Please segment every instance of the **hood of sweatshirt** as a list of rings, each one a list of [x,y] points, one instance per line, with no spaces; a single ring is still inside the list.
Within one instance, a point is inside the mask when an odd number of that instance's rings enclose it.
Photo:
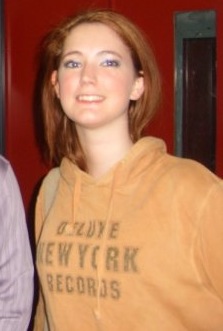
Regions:
[[[104,175],[100,179],[95,179],[89,175],[85,172],[81,170],[74,164],[68,160],[69,159],[64,158],[61,164],[60,169],[61,175],[67,183],[73,187],[73,184],[77,182],[79,177],[81,179],[81,185],[86,186],[86,185],[107,186],[114,188],[113,180],[115,183],[115,187],[120,186],[127,185],[141,175],[143,171],[147,171],[148,167],[152,164],[156,163],[166,152],[166,146],[163,140],[157,138],[151,137],[144,137],[132,146],[130,150],[122,160],[121,160],[115,165]]]

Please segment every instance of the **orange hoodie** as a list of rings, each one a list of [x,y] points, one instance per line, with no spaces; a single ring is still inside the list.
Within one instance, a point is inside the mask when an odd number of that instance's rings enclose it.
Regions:
[[[37,266],[47,313],[50,331],[214,331],[223,331],[223,184],[221,180],[198,163],[168,155],[163,141],[152,137],[146,137],[137,142],[125,157],[103,177],[96,180],[82,171],[64,157],[59,169],[60,177],[54,202],[47,216],[44,206],[45,180],[39,193],[36,209],[36,227],[45,222],[41,235],[37,234]]]

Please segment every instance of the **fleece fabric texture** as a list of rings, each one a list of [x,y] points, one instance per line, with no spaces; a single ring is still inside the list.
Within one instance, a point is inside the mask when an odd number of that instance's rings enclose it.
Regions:
[[[96,180],[81,170],[65,157],[59,169],[60,177],[54,201],[49,212],[45,216],[44,198],[45,190],[44,181],[37,200],[36,215],[36,226],[44,224],[40,236],[37,232],[37,266],[45,303],[50,331],[206,331],[223,331],[223,185],[222,180],[195,161],[178,158],[167,153],[165,144],[161,139],[146,137],[137,142],[125,157],[101,178]]]

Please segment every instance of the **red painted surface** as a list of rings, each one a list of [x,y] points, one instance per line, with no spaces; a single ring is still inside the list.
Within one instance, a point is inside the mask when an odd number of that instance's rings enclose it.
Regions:
[[[33,100],[36,72],[37,67],[35,57],[37,53],[38,44],[48,28],[63,17],[89,5],[91,1],[55,0],[21,0],[17,1],[5,0],[5,28],[6,50],[6,153],[14,168],[19,182],[26,207],[28,211],[35,186],[47,170],[41,158],[35,138],[35,127],[33,109]],[[110,6],[122,12],[132,19],[144,30],[151,41],[160,67],[163,79],[163,104],[155,120],[147,129],[148,134],[160,136],[166,140],[169,151],[173,153],[174,143],[174,13],[178,11],[185,11],[211,9],[216,10],[217,16],[217,114],[218,121],[217,126],[217,173],[223,177],[223,100],[222,96],[223,84],[223,0],[174,0],[170,1],[158,0],[154,2],[150,2],[131,0],[131,6],[126,0],[106,1],[94,1],[95,6],[103,7]]]
[[[5,38],[6,60],[6,144],[6,155],[12,163],[20,185],[26,209],[28,211],[36,185],[47,170],[45,165],[42,160],[37,144],[35,134],[35,120],[33,100],[37,67],[36,57],[39,43],[43,36],[48,30],[52,26],[64,17],[71,14],[80,9],[91,6],[91,2],[87,0],[78,1],[64,0],[22,0],[16,1],[10,0],[6,0],[4,4],[5,10]],[[105,7],[109,4],[107,0],[95,0],[94,5],[100,7]]]

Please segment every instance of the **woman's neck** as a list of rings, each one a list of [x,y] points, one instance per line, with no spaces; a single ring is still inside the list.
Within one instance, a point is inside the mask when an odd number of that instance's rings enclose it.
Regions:
[[[117,134],[112,136],[108,133],[107,135],[93,134],[83,136],[79,137],[86,157],[87,162],[88,172],[93,178],[98,178],[105,174],[109,169],[123,158],[133,145],[129,133],[123,132],[121,134]]]

